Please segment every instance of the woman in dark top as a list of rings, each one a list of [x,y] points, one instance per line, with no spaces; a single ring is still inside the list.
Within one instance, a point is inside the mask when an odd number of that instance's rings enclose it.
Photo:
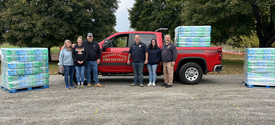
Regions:
[[[77,44],[78,43],[73,49],[73,58],[76,71],[76,76],[78,87],[76,88],[80,89],[80,88],[84,89],[83,82],[84,84],[84,72],[87,61],[88,56],[88,52],[84,45],[82,43],[82,38],[80,35],[77,40]],[[80,83],[80,76],[81,78],[81,86]]]
[[[147,68],[149,72],[149,82],[147,86],[149,87],[150,86],[154,86],[155,88],[156,84],[155,85],[156,77],[156,70],[161,57],[161,51],[157,44],[157,43],[156,39],[152,39],[150,45],[148,47],[148,61]]]

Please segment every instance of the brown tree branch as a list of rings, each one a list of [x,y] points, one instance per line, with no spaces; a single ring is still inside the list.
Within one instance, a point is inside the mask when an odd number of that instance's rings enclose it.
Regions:
[[[274,43],[275,41],[275,34],[273,34],[273,37],[272,37],[268,40],[266,45],[267,47],[271,47],[272,43]]]

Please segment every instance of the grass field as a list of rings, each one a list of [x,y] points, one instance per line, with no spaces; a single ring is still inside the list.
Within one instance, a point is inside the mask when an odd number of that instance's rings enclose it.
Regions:
[[[222,59],[227,60],[234,58],[235,59],[242,59],[245,57],[241,55],[229,54],[223,54],[222,57]]]
[[[239,50],[243,52],[245,49],[243,48],[236,48],[238,47],[231,48],[231,45],[219,45],[217,46],[212,44],[211,47],[222,47],[223,51],[224,50],[232,51],[230,50],[235,51],[239,51]]]
[[[223,71],[219,73],[215,72],[211,72],[207,74],[209,75],[220,75],[235,74],[243,74],[243,70],[244,68],[243,69],[244,61],[242,60],[222,60],[222,64],[224,69]]]

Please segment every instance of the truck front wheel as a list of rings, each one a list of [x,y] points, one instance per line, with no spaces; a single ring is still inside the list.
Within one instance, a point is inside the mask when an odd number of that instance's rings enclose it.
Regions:
[[[182,83],[183,82],[185,84],[191,84],[189,85],[196,84],[202,79],[203,71],[202,73],[202,68],[196,63],[195,63],[189,62],[191,63],[187,63],[181,67],[179,74],[179,77]]]

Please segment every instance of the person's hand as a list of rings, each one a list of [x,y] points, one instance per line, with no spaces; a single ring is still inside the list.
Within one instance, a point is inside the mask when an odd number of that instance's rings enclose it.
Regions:
[[[172,66],[176,65],[175,64],[175,62],[172,62]]]
[[[72,48],[75,48],[75,45],[77,44],[72,44]]]
[[[163,65],[163,63],[164,62],[160,61],[160,65]]]
[[[101,63],[100,62],[100,59],[97,59],[97,64]]]
[[[81,64],[81,61],[76,61],[80,64]]]
[[[64,67],[62,66],[60,68],[62,71]]]
[[[130,60],[129,61],[128,59],[127,64],[130,65]]]
[[[145,60],[144,64],[148,64],[148,60]]]

